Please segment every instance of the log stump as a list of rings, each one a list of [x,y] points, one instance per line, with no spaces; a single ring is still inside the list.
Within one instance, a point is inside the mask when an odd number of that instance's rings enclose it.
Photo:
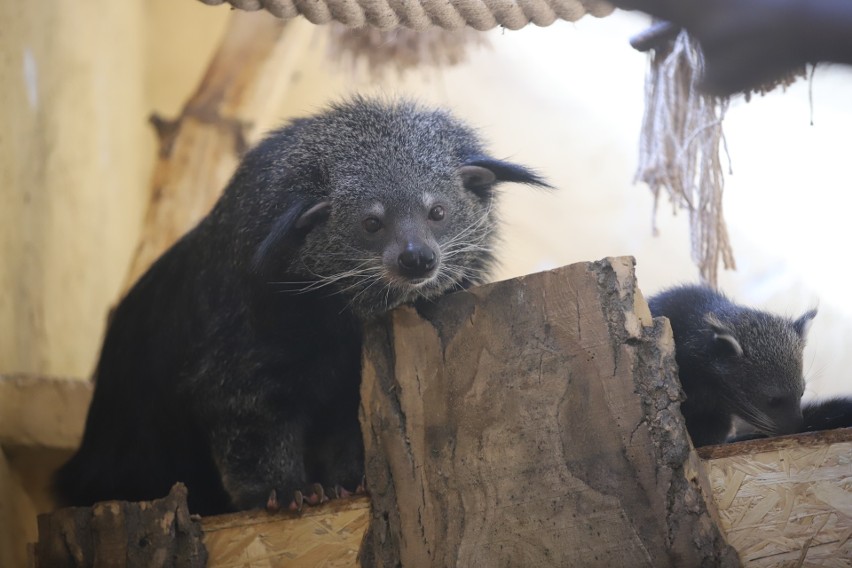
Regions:
[[[711,492],[678,410],[683,395],[676,377],[673,337],[666,319],[652,320],[647,305],[637,290],[632,258],[612,258],[594,263],[582,263],[448,295],[426,306],[399,308],[366,329],[362,391],[362,425],[366,449],[366,476],[372,499],[371,520],[362,551],[362,566],[513,566],[738,566],[739,558],[720,531]]]
[[[52,568],[93,566],[97,567],[202,568],[207,565],[207,553],[202,541],[201,523],[190,516],[186,501],[187,489],[181,484],[176,484],[166,498],[145,502],[134,503],[119,501],[100,502],[91,507],[64,508],[51,514],[39,515],[39,541],[34,545],[32,565],[36,568]]]

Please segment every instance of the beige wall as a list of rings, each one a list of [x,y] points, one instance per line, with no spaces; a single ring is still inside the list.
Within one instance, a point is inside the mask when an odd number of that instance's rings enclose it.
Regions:
[[[146,128],[139,120],[143,110],[143,77],[138,73],[143,63],[144,36],[137,23],[142,15],[139,2],[120,4],[107,0],[82,3],[63,2],[53,3],[4,2],[0,7],[0,18],[5,24],[1,37],[0,116],[4,132],[0,139],[0,190],[3,199],[0,208],[0,338],[0,368],[6,371],[85,374],[97,346],[106,302],[117,283],[132,240],[116,235],[133,233],[150,163]]]
[[[154,108],[172,114],[195,83],[227,14],[221,10],[207,9],[192,2],[98,0],[89,2],[0,2],[0,17],[4,30],[0,37],[0,125],[0,271],[0,372],[27,372],[84,377],[90,375],[108,307],[114,301],[134,247],[146,201],[155,148],[147,117]]]

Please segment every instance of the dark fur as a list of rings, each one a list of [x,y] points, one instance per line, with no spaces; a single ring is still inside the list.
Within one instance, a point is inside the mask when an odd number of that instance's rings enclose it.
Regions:
[[[355,489],[363,475],[363,450],[358,419],[362,322],[397,306],[483,281],[492,264],[497,221],[492,206],[495,185],[502,181],[546,185],[528,169],[488,157],[474,132],[443,111],[424,110],[411,103],[388,104],[358,98],[275,131],[248,153],[212,212],[159,259],[120,303],[109,326],[96,372],[96,387],[81,448],[56,476],[56,489],[64,504],[87,505],[106,499],[145,500],[165,495],[176,480],[188,484],[191,511],[206,514],[264,506],[272,489],[284,500],[313,482]],[[368,234],[364,219],[378,216],[382,229]],[[440,204],[446,217],[436,220],[435,205]]]
[[[801,398],[805,386],[802,368],[803,351],[809,324],[817,313],[813,309],[796,320],[781,317],[733,303],[722,294],[702,286],[680,286],[663,292],[649,299],[652,315],[668,317],[673,330],[679,375],[686,397],[681,407],[688,430],[695,446],[724,442],[730,431],[735,414],[762,432],[775,435],[797,432],[802,426]]]
[[[813,431],[852,427],[852,397],[839,397],[830,399],[818,401],[812,401],[803,405],[803,426],[802,431]]]

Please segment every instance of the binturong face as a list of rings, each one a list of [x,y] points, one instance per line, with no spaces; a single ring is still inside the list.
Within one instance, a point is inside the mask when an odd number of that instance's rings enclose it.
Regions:
[[[245,158],[242,168],[264,198],[247,209],[253,216],[239,222],[240,227],[251,226],[244,240],[252,248],[252,269],[260,278],[298,293],[319,292],[340,296],[359,317],[370,318],[403,303],[483,282],[494,262],[494,247],[498,222],[494,207],[497,186],[504,181],[548,187],[545,181],[525,167],[489,157],[475,131],[442,110],[429,110],[408,102],[390,103],[357,98],[316,116],[299,120],[272,134]],[[239,209],[244,197],[237,190],[242,184],[234,183],[234,209]]]
[[[420,298],[431,298],[448,291],[484,282],[493,263],[497,224],[492,188],[499,180],[484,160],[477,164],[465,164],[442,176],[434,176],[430,183],[396,180],[392,184],[382,183],[390,190],[382,191],[376,186],[352,188],[362,180],[347,180],[347,190],[336,204],[334,191],[330,200],[321,202],[303,215],[302,224],[316,223],[307,236],[299,255],[302,270],[316,281],[310,286],[347,297],[351,308],[362,317],[369,317]]]
[[[742,320],[726,324],[711,316],[706,319],[714,331],[718,357],[714,362],[714,372],[732,378],[722,395],[734,412],[762,432],[769,435],[780,435],[798,432],[802,426],[801,400],[805,387],[803,372],[803,352],[808,329],[817,312],[813,310],[794,320],[755,311],[743,312]]]

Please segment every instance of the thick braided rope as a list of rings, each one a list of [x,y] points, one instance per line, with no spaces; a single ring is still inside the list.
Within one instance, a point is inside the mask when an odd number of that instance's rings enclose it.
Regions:
[[[604,0],[250,0],[200,0],[209,5],[218,5],[227,2],[235,8],[252,11],[264,9],[281,19],[290,19],[302,15],[312,23],[323,24],[336,21],[353,28],[370,26],[385,30],[400,27],[422,30],[435,26],[451,30],[469,26],[482,32],[499,26],[512,30],[519,29],[531,23],[540,26],[548,26],[558,19],[574,21],[587,14],[599,17],[612,13],[613,7]]]

